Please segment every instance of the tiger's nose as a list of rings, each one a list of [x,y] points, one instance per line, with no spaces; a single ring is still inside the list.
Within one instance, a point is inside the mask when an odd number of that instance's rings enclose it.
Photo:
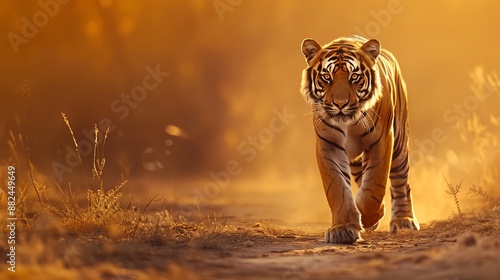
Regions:
[[[334,105],[340,109],[342,109],[348,105],[349,101],[347,100],[333,100],[332,102]]]

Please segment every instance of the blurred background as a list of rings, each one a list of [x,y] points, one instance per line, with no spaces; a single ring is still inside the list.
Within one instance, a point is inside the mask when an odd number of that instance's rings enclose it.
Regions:
[[[169,201],[201,206],[219,205],[231,214],[278,219],[288,223],[329,223],[330,216],[314,157],[314,139],[310,111],[299,93],[301,71],[306,65],[300,49],[301,40],[311,37],[323,45],[338,37],[356,34],[377,39],[397,57],[409,90],[411,129],[412,167],[411,176],[417,215],[422,222],[447,217],[457,211],[452,197],[446,193],[446,180],[456,186],[463,179],[460,195],[463,210],[471,210],[490,201],[467,193],[473,185],[492,197],[498,196],[497,181],[500,175],[499,96],[498,15],[500,4],[494,1],[430,1],[390,0],[349,3],[342,1],[189,0],[183,1],[73,0],[7,1],[0,1],[1,62],[0,67],[0,157],[3,163],[18,165],[18,174],[27,175],[26,156],[19,135],[28,149],[37,180],[47,184],[86,189],[79,164],[75,164],[74,143],[61,114],[66,114],[80,149],[87,176],[91,177],[94,124],[103,132],[112,125],[105,144],[105,178],[109,188],[127,179],[129,192],[160,194]]]

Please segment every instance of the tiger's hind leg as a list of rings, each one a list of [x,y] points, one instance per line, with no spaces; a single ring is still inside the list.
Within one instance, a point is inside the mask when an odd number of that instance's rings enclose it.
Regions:
[[[390,171],[391,189],[391,198],[392,204],[390,230],[392,233],[396,233],[399,227],[408,229],[419,230],[420,228],[419,224],[415,216],[412,201],[411,187],[410,187],[408,179],[409,168],[408,145],[403,143],[407,143],[407,139],[400,141],[396,136],[393,158]]]

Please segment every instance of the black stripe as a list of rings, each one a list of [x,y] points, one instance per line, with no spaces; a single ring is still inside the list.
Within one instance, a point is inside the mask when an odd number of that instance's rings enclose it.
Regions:
[[[404,204],[396,204],[393,206],[402,207],[406,207],[410,206],[406,203]]]
[[[391,180],[394,179],[406,179],[408,178],[408,174],[406,173],[407,174],[391,175],[389,176]]]
[[[323,119],[321,119],[324,124],[333,129],[339,132],[345,137],[346,137],[346,134],[345,133],[341,128],[334,125],[328,123]]]
[[[380,135],[380,136],[375,142],[371,144],[367,150],[364,151],[369,152],[373,146],[374,146],[379,143],[382,138],[382,137],[385,133],[385,131],[383,131]],[[375,127],[378,123],[378,120],[381,118],[377,117],[382,115],[381,112],[382,108],[381,104],[377,111],[375,125],[374,123]],[[392,121],[388,117],[386,121],[388,122]],[[389,127],[388,124],[384,127]]]
[[[373,76],[373,79],[371,81],[371,88],[374,89],[376,88],[376,79],[374,77],[376,77],[376,74],[374,70],[370,68],[367,69],[369,70],[368,73],[370,74],[370,78],[372,78]],[[390,86],[390,83],[387,84]]]
[[[395,172],[399,172],[403,170],[407,165],[408,162],[406,161],[402,161],[398,166],[392,167],[390,171],[391,173]]]
[[[382,138],[383,134],[383,132],[378,139],[373,143],[369,146],[369,148],[365,150],[366,154],[367,152],[368,154],[371,149],[373,147],[379,143]]]
[[[394,200],[403,198],[408,197],[406,195],[392,196],[391,194],[391,199]]]
[[[350,174],[341,168],[343,167],[341,165],[329,158],[325,157],[325,159],[335,164],[338,168],[340,172],[344,177],[345,181],[350,185]]]
[[[368,135],[369,134],[370,134],[374,131],[376,124],[374,124],[370,129],[364,132],[361,136],[362,138]],[[378,122],[378,117],[377,120]]]
[[[306,71],[308,71],[308,77],[310,78],[309,82],[308,87],[309,96],[314,100],[317,99],[317,95],[315,91],[316,91],[314,87],[315,83],[315,74],[316,72],[311,68],[310,68]]]
[[[368,91],[368,89],[363,89],[365,90],[361,90],[360,93],[364,93],[363,94],[361,98],[359,98],[359,102],[367,102],[372,99],[373,95],[373,91],[371,92]]]
[[[347,64],[351,66],[351,68],[355,68],[355,67],[354,63],[350,60],[347,60],[346,63]],[[350,71],[355,72],[353,70]]]
[[[409,211],[407,210],[399,210],[394,213],[395,217],[398,213],[404,212],[402,213],[406,213]]]
[[[355,167],[361,167],[362,165],[362,161],[358,160],[356,161],[352,161],[350,164],[350,166]]]
[[[409,165],[405,165],[407,166],[404,166],[402,170],[393,171],[392,169],[390,172],[390,174],[395,173],[397,173],[393,175],[398,175],[407,174],[409,171]]]
[[[374,165],[370,166],[366,166],[368,167],[364,168],[364,172],[368,172],[367,171],[372,169],[376,167],[378,165]]]
[[[366,100],[371,98],[364,98],[367,97],[369,92],[368,93],[368,89],[363,89],[359,91],[361,98],[360,96],[360,101],[368,101]]]
[[[404,187],[409,183],[405,181],[406,182],[401,183],[403,184],[395,185],[391,185],[392,188],[399,188]]]
[[[360,175],[355,177],[355,181],[358,182],[359,182],[359,181],[362,177],[362,172]],[[361,187],[359,184],[358,187]]]
[[[393,160],[397,158],[403,151],[403,147],[404,147],[402,139],[402,137],[396,136],[395,139],[394,144],[394,148],[392,158]]]
[[[373,199],[379,203],[382,203],[382,200],[379,199],[372,194],[371,197]]]
[[[335,64],[335,65],[332,72],[333,72],[334,75],[340,68],[340,65],[339,64]]]
[[[364,72],[366,68],[364,64],[362,63],[360,63],[360,69],[364,74]]]
[[[316,133],[319,139],[320,139],[330,145],[336,148],[342,150],[340,151],[346,152],[346,149],[338,144],[329,140],[326,139],[319,134],[317,130]]]
[[[327,60],[330,60],[332,56],[337,54],[337,52],[338,51],[334,50],[329,52],[325,55],[325,59]]]
[[[362,115],[355,124],[356,125],[357,125],[361,122],[362,118],[366,117],[367,113],[368,112],[364,111],[363,110]]]
[[[404,137],[405,133],[403,130],[406,129],[400,125],[395,125],[399,122],[395,119],[394,124],[395,137],[394,146],[393,159],[395,159],[400,154],[406,150],[406,141],[404,140],[408,140]]]
[[[363,170],[358,171],[360,172],[351,172],[352,176],[356,176],[355,177],[359,176],[363,174]]]
[[[339,42],[338,43],[334,43],[326,48],[327,49],[336,50],[342,48],[344,48],[350,50],[357,50],[357,48],[351,44],[347,43],[343,43]]]

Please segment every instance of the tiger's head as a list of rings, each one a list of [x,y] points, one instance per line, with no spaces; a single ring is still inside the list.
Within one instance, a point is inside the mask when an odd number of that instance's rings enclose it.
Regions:
[[[350,125],[357,121],[369,111],[381,97],[382,93],[379,74],[376,65],[377,58],[380,52],[380,43],[373,39],[368,41],[360,37],[351,37],[336,40],[322,47],[314,39],[305,39],[302,43],[302,51],[308,65],[302,72],[301,92],[307,103],[313,106],[313,112],[329,123],[343,124]]]

